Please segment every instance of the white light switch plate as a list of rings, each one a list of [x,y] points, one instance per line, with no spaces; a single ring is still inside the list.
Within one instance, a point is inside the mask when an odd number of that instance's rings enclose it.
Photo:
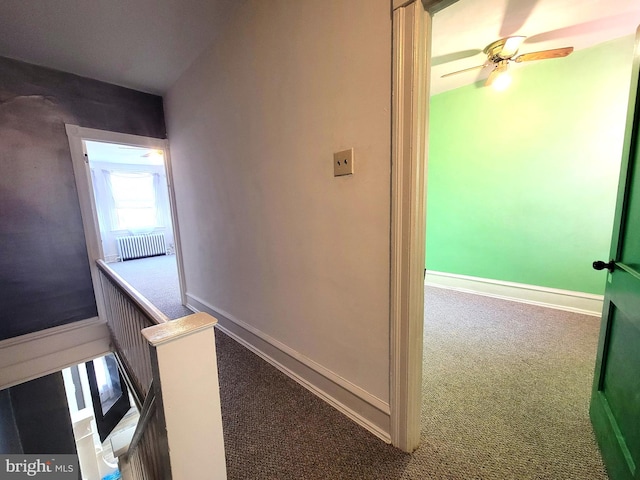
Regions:
[[[334,165],[334,176],[350,175],[354,173],[354,155],[353,148],[350,149],[334,153],[333,159]]]

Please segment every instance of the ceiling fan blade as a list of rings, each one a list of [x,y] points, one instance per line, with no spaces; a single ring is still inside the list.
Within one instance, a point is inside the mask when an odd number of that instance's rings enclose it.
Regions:
[[[544,60],[542,59],[558,58],[565,57],[574,51],[574,47],[565,47],[561,48],[541,51],[523,54],[513,59],[515,62],[519,63],[527,61]]]
[[[537,0],[509,0],[506,7],[500,31],[500,37],[508,37],[522,28],[535,7]]]
[[[490,74],[485,83],[485,86],[491,86],[494,82],[502,73],[507,71],[508,64],[508,60],[503,60],[497,64]]]
[[[454,75],[462,73],[479,69],[483,68],[489,65],[490,64],[486,63],[481,65],[468,68],[453,72],[451,72],[441,76],[441,78],[445,78]]]
[[[431,65],[435,66],[474,56],[483,52],[479,49],[470,49],[437,56],[432,57],[431,61]]]
[[[526,38],[525,36],[513,36],[508,38],[507,38],[503,47],[498,56],[503,59],[508,59],[514,56],[518,51],[520,47]]]
[[[497,67],[492,70],[492,71],[486,81],[484,85],[484,86],[488,86],[492,85],[495,80],[497,79],[500,74]]]

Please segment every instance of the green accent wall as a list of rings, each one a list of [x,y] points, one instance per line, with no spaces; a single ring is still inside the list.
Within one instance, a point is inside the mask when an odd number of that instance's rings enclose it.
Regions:
[[[630,36],[578,51],[565,58],[517,65],[511,70],[513,82],[507,91],[497,92],[478,83],[432,96],[430,106],[427,206],[426,268],[430,270],[589,293],[603,294],[606,274],[592,270],[591,263],[597,259],[608,259],[627,105],[634,38]],[[533,51],[536,45],[525,44],[523,51]]]

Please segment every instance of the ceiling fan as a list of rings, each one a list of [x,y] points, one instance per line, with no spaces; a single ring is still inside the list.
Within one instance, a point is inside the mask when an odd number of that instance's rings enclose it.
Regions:
[[[506,71],[510,62],[522,63],[521,62],[565,57],[574,51],[574,47],[566,47],[522,54],[518,55],[520,47],[526,38],[525,36],[510,36],[493,42],[485,47],[483,51],[487,56],[487,60],[481,65],[449,73],[441,76],[443,78],[465,72],[492,66],[493,68],[485,83],[485,86],[490,86]]]

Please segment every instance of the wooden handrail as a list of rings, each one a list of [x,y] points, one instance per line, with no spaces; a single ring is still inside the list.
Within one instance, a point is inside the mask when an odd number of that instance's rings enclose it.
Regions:
[[[144,404],[140,410],[140,414],[138,422],[129,446],[129,452],[132,452],[138,445],[149,423],[152,419],[155,412],[156,406],[155,400],[156,400],[153,382],[145,399]]]
[[[127,297],[146,315],[152,324],[160,324],[167,323],[171,320],[136,290],[118,274],[108,266],[104,260],[98,259],[96,263],[101,272],[119,288],[126,293]]]

